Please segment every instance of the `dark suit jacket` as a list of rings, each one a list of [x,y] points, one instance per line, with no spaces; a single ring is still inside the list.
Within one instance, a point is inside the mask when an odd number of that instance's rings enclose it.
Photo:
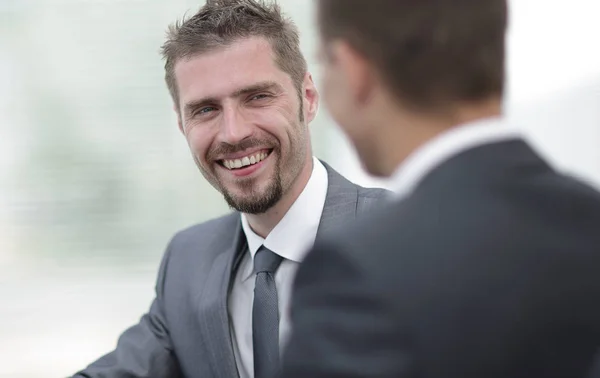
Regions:
[[[589,186],[557,173],[523,141],[514,140],[479,146],[459,154],[440,165],[424,178],[411,195],[357,221],[355,225],[316,243],[297,273],[292,313],[293,333],[283,360],[285,378],[417,377],[422,378],[543,378],[547,377],[576,378],[588,375],[600,346],[600,194]]]
[[[140,322],[123,333],[119,339],[116,349],[73,376],[77,378],[232,378],[238,376],[230,333],[227,303],[230,282],[236,263],[245,244],[239,213],[234,213],[181,231],[172,239],[164,256],[159,272],[156,287],[156,296],[148,313],[142,317]],[[328,174],[328,191],[318,231],[318,235],[351,219],[370,208],[388,192],[380,189],[366,189],[351,183],[325,164]]]

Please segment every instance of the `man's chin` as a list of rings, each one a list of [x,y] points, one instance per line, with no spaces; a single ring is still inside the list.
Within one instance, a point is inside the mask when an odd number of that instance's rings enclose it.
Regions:
[[[271,199],[263,198],[258,200],[250,199],[242,199],[225,196],[225,199],[231,209],[242,213],[251,214],[261,214],[265,213],[274,206],[278,202]]]
[[[251,193],[242,191],[241,192],[223,191],[223,195],[230,208],[243,213],[254,214],[261,214],[266,212],[276,204],[282,198],[282,191],[280,185],[275,185],[264,189],[259,192],[255,191]]]

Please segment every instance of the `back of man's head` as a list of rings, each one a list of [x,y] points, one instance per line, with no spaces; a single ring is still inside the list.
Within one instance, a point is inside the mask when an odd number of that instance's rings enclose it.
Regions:
[[[507,25],[507,0],[368,0],[318,0],[318,21],[323,41],[343,40],[372,63],[387,85],[389,91],[405,105],[430,111],[436,108],[444,108],[457,103],[482,100],[493,96],[502,97],[504,87],[505,55],[505,33]]]

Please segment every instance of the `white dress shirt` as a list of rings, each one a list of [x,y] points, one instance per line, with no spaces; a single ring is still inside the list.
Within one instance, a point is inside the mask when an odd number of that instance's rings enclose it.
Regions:
[[[289,309],[291,292],[293,281],[298,268],[310,248],[314,243],[325,201],[328,185],[328,175],[326,169],[318,159],[313,158],[313,170],[308,182],[300,195],[282,219],[265,239],[253,232],[248,223],[246,216],[242,214],[242,227],[247,239],[249,252],[243,257],[236,274],[232,289],[228,301],[234,352],[240,378],[254,378],[252,318],[252,311],[254,295],[255,275],[253,265],[253,259],[259,248],[263,245],[284,258],[275,275],[280,317],[279,331],[280,335],[280,349],[285,345],[290,331]]]
[[[424,177],[439,165],[462,152],[481,145],[515,139],[523,139],[523,136],[519,130],[506,123],[501,117],[492,117],[457,126],[437,136],[416,150],[403,161],[390,178],[390,186],[394,192],[393,197],[399,199],[409,195]]]

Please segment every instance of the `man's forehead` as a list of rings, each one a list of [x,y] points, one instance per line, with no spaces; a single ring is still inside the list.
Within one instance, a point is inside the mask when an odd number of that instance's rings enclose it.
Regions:
[[[235,92],[262,82],[274,82],[285,88],[291,81],[288,74],[282,71],[275,62],[273,53],[269,43],[265,40],[257,39],[249,39],[240,41],[216,50],[200,54],[178,61],[174,68],[174,72],[181,98],[216,97],[226,97]]]
[[[266,69],[273,69],[278,67],[275,61],[275,55],[270,43],[263,38],[253,37],[238,40],[210,50],[190,55],[177,61],[174,68],[176,75],[181,76],[191,71],[194,75],[204,73],[210,76],[212,73],[222,71],[238,71],[242,69],[247,69],[254,70],[263,68]]]

